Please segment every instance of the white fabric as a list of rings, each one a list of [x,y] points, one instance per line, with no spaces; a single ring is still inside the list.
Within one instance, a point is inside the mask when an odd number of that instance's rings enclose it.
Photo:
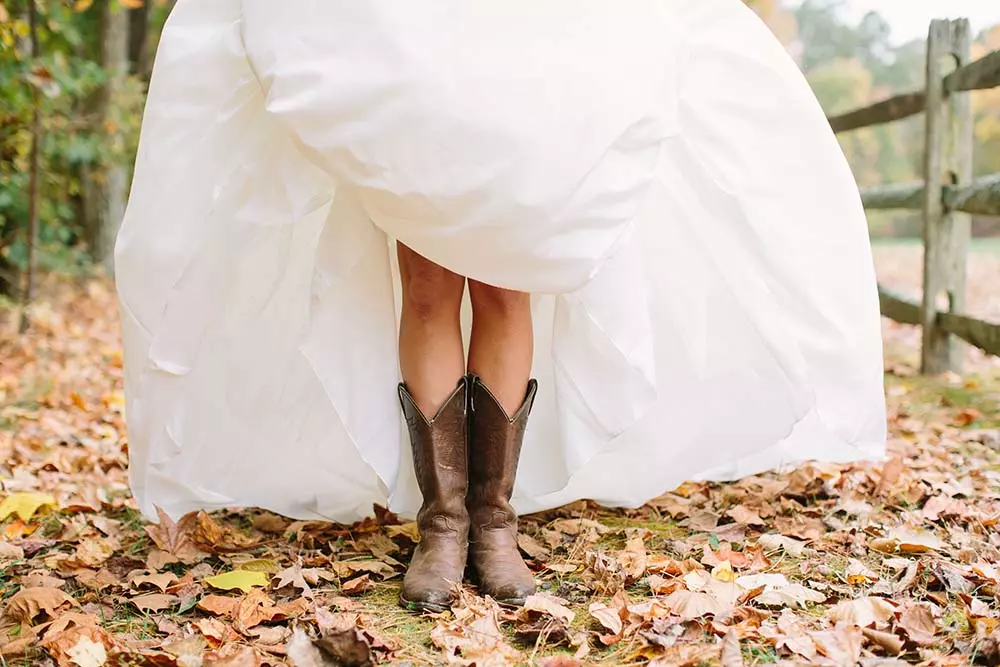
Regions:
[[[812,93],[780,45],[740,0],[424,0],[179,0],[163,34],[146,109],[132,195],[115,254],[124,326],[132,487],[145,514],[251,504],[296,517],[350,521],[370,513],[374,502],[411,516],[420,504],[397,398],[398,281],[392,250],[395,238],[446,267],[485,282],[533,293],[536,353],[533,372],[541,387],[526,434],[514,503],[524,513],[587,497],[611,505],[636,506],[690,478],[732,478],[804,460],[873,460],[883,456],[885,423],[878,304],[865,219],[852,175]]]

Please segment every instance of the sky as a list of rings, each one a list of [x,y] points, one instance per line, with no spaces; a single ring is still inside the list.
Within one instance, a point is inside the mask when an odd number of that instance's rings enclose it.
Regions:
[[[894,43],[905,42],[915,38],[925,38],[930,21],[936,18],[970,18],[974,34],[985,28],[1000,23],[1000,0],[843,0],[849,16],[857,20],[870,11],[878,11],[892,25]],[[793,0],[787,4],[799,4],[801,0]]]

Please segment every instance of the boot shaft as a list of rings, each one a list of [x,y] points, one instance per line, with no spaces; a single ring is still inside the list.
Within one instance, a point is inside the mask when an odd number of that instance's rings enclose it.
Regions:
[[[537,390],[537,381],[529,381],[524,401],[513,416],[509,416],[500,403],[480,379],[473,375],[469,379],[470,405],[469,477],[468,505],[474,528],[516,527],[516,516],[509,504],[513,491],[525,429]]]
[[[399,384],[399,395],[403,413],[408,426],[416,478],[423,497],[423,502],[417,518],[422,535],[437,530],[465,532],[468,520],[465,502],[468,490],[469,433],[468,410],[469,382],[464,377],[455,390],[433,417],[429,419],[420,410],[404,384]]]

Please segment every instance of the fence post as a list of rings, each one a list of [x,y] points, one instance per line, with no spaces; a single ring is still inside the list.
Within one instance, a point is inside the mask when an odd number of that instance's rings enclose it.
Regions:
[[[929,374],[961,370],[962,346],[943,329],[938,317],[941,312],[963,313],[965,303],[966,266],[970,232],[971,216],[947,210],[945,204],[946,187],[967,185],[972,180],[973,120],[971,101],[968,93],[957,93],[948,97],[943,82],[945,76],[955,69],[969,63],[971,52],[971,29],[967,18],[954,21],[936,20],[931,23],[927,45],[926,142],[924,165],[925,192],[923,206],[924,260],[922,329],[922,373]]]

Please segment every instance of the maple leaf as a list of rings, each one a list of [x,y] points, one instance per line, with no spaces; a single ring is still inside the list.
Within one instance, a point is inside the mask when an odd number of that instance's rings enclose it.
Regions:
[[[195,545],[187,531],[186,521],[183,517],[179,526],[161,509],[157,507],[157,512],[160,520],[159,524],[145,527],[146,532],[159,549],[176,558],[183,563],[190,564],[198,562],[205,558],[207,554]]]

